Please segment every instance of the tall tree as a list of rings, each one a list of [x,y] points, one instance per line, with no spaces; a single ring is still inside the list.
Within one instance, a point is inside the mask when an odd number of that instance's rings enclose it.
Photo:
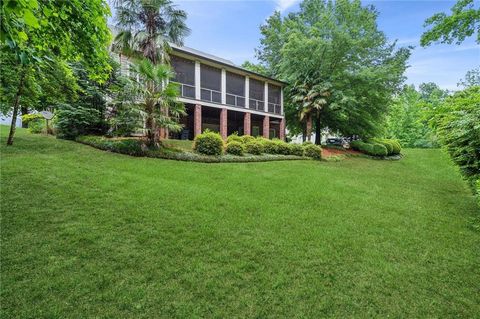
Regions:
[[[176,9],[171,0],[116,0],[117,26],[120,30],[115,39],[113,49],[114,50],[132,58],[140,65],[146,63],[141,59],[148,59],[153,65],[165,63],[168,63],[168,53],[170,49],[169,42],[182,45],[184,37],[188,35],[190,31],[186,24],[186,13],[182,10]],[[148,144],[152,146],[158,144],[159,136],[157,130],[161,127],[167,128],[165,122],[160,121],[161,117],[155,114],[155,107],[147,107],[143,110],[147,113],[147,119],[145,123],[147,134]],[[176,110],[174,103],[170,111],[168,103],[162,105],[163,118],[168,118],[171,111]]]
[[[286,110],[289,126],[298,130],[302,105],[309,109],[310,104],[296,103],[292,99],[300,92],[292,88],[308,87],[308,92],[314,88],[321,89],[316,94],[306,94],[322,100],[321,106],[312,114],[315,122],[316,135],[320,136],[321,130],[325,127],[347,135],[356,134],[367,137],[377,134],[382,130],[381,125],[389,106],[393,93],[397,91],[403,79],[403,75],[410,52],[408,48],[395,49],[394,43],[389,43],[385,35],[377,27],[377,12],[373,6],[362,6],[360,1],[305,0],[300,5],[300,11],[283,18],[277,12],[261,28],[262,37],[257,56],[276,76],[290,83],[293,87],[287,89],[285,108],[295,108],[294,112]]]
[[[452,14],[448,15],[444,13],[438,13],[427,19],[424,24],[424,27],[432,27],[422,35],[420,42],[423,47],[428,46],[435,42],[451,44],[454,42],[459,45],[461,43],[467,38],[477,33],[476,42],[480,44],[480,6],[473,0],[458,0],[456,4],[451,8]]]
[[[138,58],[144,57],[150,60],[154,64],[167,62],[168,58],[169,42],[181,45],[185,37],[189,34],[190,30],[186,24],[186,12],[182,10],[177,9],[171,0],[115,0],[117,25],[120,30],[115,39],[113,49],[127,56]]]
[[[1,3],[1,40],[2,50],[6,50],[14,55],[18,66],[18,79],[11,108],[12,112],[12,123],[7,141],[7,145],[13,144],[17,114],[26,92],[25,88],[31,72],[42,64],[47,63],[53,59],[76,60],[81,59],[85,64],[91,78],[100,81],[105,80],[108,76],[109,67],[108,62],[108,45],[110,38],[110,32],[105,21],[110,13],[107,3],[103,0],[73,0],[69,1],[41,0],[20,1],[6,0]]]

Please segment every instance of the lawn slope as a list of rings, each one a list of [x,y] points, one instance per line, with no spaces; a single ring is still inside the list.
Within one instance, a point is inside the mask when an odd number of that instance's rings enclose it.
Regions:
[[[474,317],[480,313],[480,233],[471,227],[471,219],[479,214],[474,199],[445,155],[440,150],[407,150],[401,162],[352,158],[339,162],[300,161],[234,164],[206,164],[131,157],[101,151],[78,143],[31,135],[19,129],[13,147],[5,147],[6,128],[1,126],[1,318],[104,317],[114,318],[191,317]]]

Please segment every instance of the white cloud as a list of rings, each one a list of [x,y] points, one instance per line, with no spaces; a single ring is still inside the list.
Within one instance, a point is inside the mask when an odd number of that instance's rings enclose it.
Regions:
[[[275,0],[275,1],[277,5],[276,10],[278,10],[283,13],[285,10],[294,5],[298,2],[300,1],[298,0]]]

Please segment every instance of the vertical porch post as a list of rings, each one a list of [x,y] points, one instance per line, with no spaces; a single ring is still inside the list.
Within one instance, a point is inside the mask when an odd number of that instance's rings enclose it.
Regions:
[[[285,139],[285,118],[282,118],[280,124],[279,132],[279,136],[280,140],[284,141]]]
[[[227,126],[228,122],[227,117],[228,111],[226,108],[222,108],[220,114],[220,132],[222,139],[226,140],[227,138]]]
[[[244,135],[251,135],[251,113],[247,112],[245,112],[244,115]]]
[[[263,137],[269,139],[269,125],[270,119],[268,115],[265,115],[263,121]]]
[[[202,127],[202,106],[198,104],[196,104],[194,110],[194,137],[201,133]]]

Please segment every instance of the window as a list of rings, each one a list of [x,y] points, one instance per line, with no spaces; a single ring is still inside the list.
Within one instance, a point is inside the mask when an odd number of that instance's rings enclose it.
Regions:
[[[210,101],[218,103],[221,103],[221,70],[216,68],[201,64],[201,99],[206,101]]]
[[[174,80],[179,83],[194,86],[195,84],[195,62],[193,61],[174,56],[171,56],[171,64],[175,74]]]
[[[258,80],[252,79],[250,79],[249,84],[249,106],[251,109],[260,110],[264,111],[264,82]]]
[[[244,107],[245,105],[245,79],[243,76],[235,74],[230,72],[226,72],[226,104],[235,106]]]
[[[281,112],[281,89],[279,86],[271,85],[273,84],[268,84],[268,112],[280,114]]]

